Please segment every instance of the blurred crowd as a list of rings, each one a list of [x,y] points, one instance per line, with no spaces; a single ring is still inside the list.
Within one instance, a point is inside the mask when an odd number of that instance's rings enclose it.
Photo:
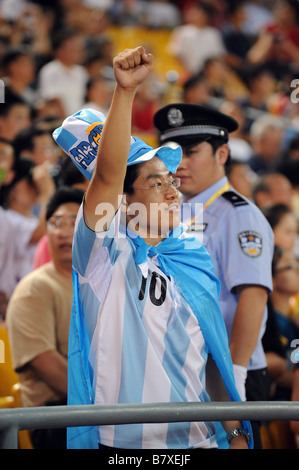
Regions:
[[[292,399],[292,379],[290,359],[292,340],[298,338],[299,318],[298,222],[299,216],[299,2],[295,0],[209,0],[204,1],[128,0],[0,0],[0,208],[5,215],[5,223],[1,223],[0,245],[0,316],[4,321],[8,301],[20,280],[50,258],[46,244],[45,212],[47,203],[59,186],[86,187],[87,182],[70,164],[52,138],[52,133],[66,117],[85,107],[108,112],[114,85],[112,62],[114,55],[123,47],[124,37],[129,37],[133,47],[139,45],[152,49],[157,60],[151,76],[138,91],[134,102],[132,124],[133,133],[155,147],[159,137],[153,125],[153,117],[158,108],[174,101],[213,106],[236,119],[240,126],[229,138],[232,161],[227,176],[236,190],[256,203],[272,225],[278,250],[273,261],[273,292],[270,309],[279,319],[278,346],[273,344],[273,334],[264,339],[273,383],[271,399]],[[156,40],[162,30],[165,34],[163,45]],[[7,262],[9,250],[13,252],[11,265]]]

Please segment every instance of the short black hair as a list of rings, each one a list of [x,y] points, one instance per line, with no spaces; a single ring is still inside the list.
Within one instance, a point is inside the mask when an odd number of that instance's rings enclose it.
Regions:
[[[215,8],[207,1],[203,1],[201,0],[194,3],[196,8],[201,10],[211,19],[215,13]]]
[[[56,52],[64,43],[65,42],[77,36],[77,33],[72,29],[64,29],[58,31],[53,35],[52,42],[52,47],[54,52]]]
[[[25,158],[21,158],[16,160],[15,161],[13,167],[15,174],[13,180],[8,185],[4,185],[1,189],[0,194],[0,204],[5,208],[9,208],[9,197],[11,192],[17,183],[25,179],[32,187],[35,187],[35,184],[33,180],[33,175],[32,171],[36,164],[32,160]]]
[[[22,151],[26,150],[31,151],[34,149],[34,138],[44,135],[51,135],[50,131],[46,129],[33,126],[31,126],[19,132],[15,138],[13,143],[15,151],[17,158],[21,156]]]
[[[185,81],[182,86],[183,90],[184,94],[185,93],[191,88],[195,86],[199,83],[207,81],[206,80],[206,79],[203,73],[204,72],[199,72],[192,75],[188,78]]]
[[[133,194],[134,192],[133,184],[139,174],[139,168],[140,164],[135,164],[127,167],[126,173],[124,181],[123,188],[124,193],[129,194]]]
[[[81,189],[65,186],[60,186],[55,192],[49,200],[47,205],[46,214],[46,220],[50,220],[49,219],[57,209],[57,208],[63,204],[70,203],[76,203],[80,205],[82,202],[84,193]]]
[[[86,181],[86,177],[80,171],[70,158],[66,157],[61,161],[58,177],[58,182],[59,186],[72,186],[77,183],[82,183]]]
[[[5,102],[1,103],[0,110],[0,116],[4,117],[8,115],[11,109],[12,108],[17,105],[20,105],[28,107],[31,110],[30,106],[18,95],[17,95],[8,88],[10,87],[5,87]]]
[[[32,57],[32,55],[29,50],[26,46],[21,45],[19,46],[13,46],[9,47],[3,56],[2,61],[2,65],[5,71],[8,71],[10,64],[17,60],[20,57],[25,56]]]

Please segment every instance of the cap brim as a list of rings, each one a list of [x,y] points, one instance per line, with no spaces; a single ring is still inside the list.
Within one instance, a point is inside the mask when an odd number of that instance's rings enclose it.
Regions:
[[[171,173],[175,173],[178,166],[181,161],[182,155],[182,148],[178,145],[174,146],[170,145],[165,145],[155,149],[151,149],[134,159],[129,157],[128,161],[127,166],[130,166],[134,164],[139,164],[150,160],[156,156],[162,160],[166,167]]]

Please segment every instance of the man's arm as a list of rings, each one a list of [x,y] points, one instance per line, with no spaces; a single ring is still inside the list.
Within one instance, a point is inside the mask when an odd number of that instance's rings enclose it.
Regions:
[[[86,224],[94,231],[100,215],[96,215],[96,206],[101,203],[112,204],[116,213],[119,204],[118,201],[119,197],[123,192],[123,184],[126,172],[127,164],[127,158],[130,150],[132,107],[133,102],[138,85],[144,81],[152,69],[152,56],[146,54],[143,47],[137,47],[137,48],[124,51],[114,58],[113,64],[116,81],[116,85],[109,112],[103,128],[98,151],[98,156],[94,172],[85,196],[84,215]],[[110,221],[105,218],[108,225]]]
[[[236,288],[239,299],[233,323],[230,342],[230,349],[233,362],[246,368],[248,364],[257,342],[260,331],[262,320],[268,297],[267,291],[263,286],[248,285],[244,285]]]
[[[33,179],[36,185],[39,195],[40,210],[39,217],[39,222],[35,230],[32,234],[29,244],[34,244],[38,242],[46,232],[46,210],[48,202],[51,197],[55,191],[55,184],[51,175],[49,174],[48,169],[49,164],[46,162],[42,164],[37,166],[33,170]]]
[[[260,331],[263,316],[268,296],[266,288],[261,286],[249,285],[237,286],[236,291],[239,297],[238,303],[232,327],[230,343],[230,350],[232,359],[234,366],[234,374],[237,388],[242,400],[246,400],[245,384],[247,376],[247,366],[257,343],[258,338]]]
[[[49,350],[42,353],[35,358],[30,362],[30,366],[34,369],[35,373],[50,387],[63,398],[67,396],[67,359],[65,358],[58,352],[54,350]]]

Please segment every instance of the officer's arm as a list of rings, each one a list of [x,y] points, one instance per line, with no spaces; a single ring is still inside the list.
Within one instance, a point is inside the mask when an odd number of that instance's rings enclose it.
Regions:
[[[232,327],[230,345],[230,349],[233,363],[247,368],[247,366],[254,350],[258,339],[262,322],[265,307],[267,302],[268,294],[265,287],[254,285],[243,285],[236,288],[236,292],[239,298]]]
[[[143,47],[138,47],[134,49],[126,50],[115,57],[113,62],[116,85],[113,97],[108,115],[104,125],[102,135],[99,144],[98,156],[94,172],[85,196],[84,215],[86,224],[94,230],[99,220],[99,215],[96,215],[96,208],[98,204],[103,203],[107,204],[108,213],[111,206],[113,206],[112,217],[117,210],[119,205],[119,197],[123,192],[123,186],[126,170],[127,159],[130,147],[132,106],[134,98],[138,85],[144,81],[152,68],[152,56],[146,54]],[[109,226],[109,219],[105,217],[106,222]]]

